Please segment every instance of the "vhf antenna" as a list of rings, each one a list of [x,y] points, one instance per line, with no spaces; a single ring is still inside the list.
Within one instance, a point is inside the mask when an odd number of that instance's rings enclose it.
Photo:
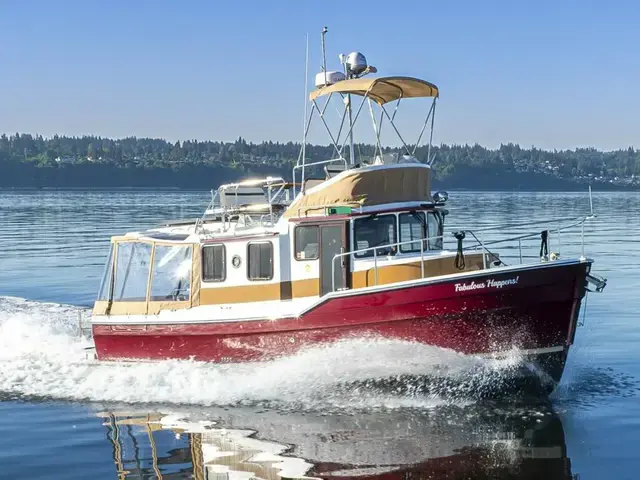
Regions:
[[[326,61],[325,40],[325,35],[328,31],[327,27],[326,26],[322,29],[321,33],[322,55],[323,62],[322,69],[324,73],[324,81],[325,87],[328,83],[327,78]]]

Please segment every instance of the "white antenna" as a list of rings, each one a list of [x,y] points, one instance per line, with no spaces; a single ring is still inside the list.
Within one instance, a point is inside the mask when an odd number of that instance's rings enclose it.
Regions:
[[[590,211],[590,215],[591,217],[595,217],[593,210],[593,205],[592,192],[592,188],[590,183],[589,186],[589,195]]]
[[[324,74],[324,84],[326,85],[328,84],[327,75],[326,62],[325,41],[325,35],[328,31],[327,27],[325,26],[322,30],[321,35],[322,51],[323,63],[322,67]]]
[[[308,75],[309,52],[309,48],[308,33],[306,35],[305,67],[304,94],[304,107],[303,130],[302,158],[301,180],[302,178],[301,192],[304,193],[304,180],[306,157],[306,135],[307,131],[306,127],[307,117],[307,106],[308,102],[307,97]],[[294,195],[295,197],[295,183],[293,186]],[[326,82],[326,71],[325,73],[325,84]],[[294,177],[295,180],[295,174]]]

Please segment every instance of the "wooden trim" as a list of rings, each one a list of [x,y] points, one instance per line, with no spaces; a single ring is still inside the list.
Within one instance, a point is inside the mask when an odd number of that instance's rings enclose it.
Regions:
[[[107,315],[108,313],[109,306],[111,302],[107,300],[98,300],[94,302],[94,306],[92,311],[92,315]]]
[[[187,300],[188,301],[155,301],[151,300],[148,304],[147,310],[147,314],[152,315],[156,315],[163,311],[177,310],[189,308],[191,307],[191,302]]]
[[[292,299],[315,296],[319,296],[319,277],[295,281],[288,281],[259,285],[249,285],[230,287],[202,288],[201,293],[200,305],[212,305],[234,303],[242,303],[280,300],[284,301]]]
[[[200,303],[200,294],[202,282],[201,279],[202,257],[201,252],[201,247],[199,243],[194,243],[192,246],[191,282],[190,289],[190,306],[198,306]]]
[[[147,301],[133,301],[129,302],[125,301],[115,301],[111,303],[109,315],[143,315],[147,313]]]
[[[212,288],[203,288],[200,292],[200,305],[232,304],[237,303],[259,302],[263,301],[280,300],[281,282],[269,283],[250,285],[232,287]]]
[[[314,296],[319,296],[319,277],[314,278],[294,281],[288,283],[291,283],[292,298],[300,298]]]

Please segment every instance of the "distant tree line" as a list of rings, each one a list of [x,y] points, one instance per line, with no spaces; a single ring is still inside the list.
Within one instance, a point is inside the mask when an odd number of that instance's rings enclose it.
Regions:
[[[240,137],[234,142],[223,142],[190,140],[172,143],[162,139],[136,138],[111,139],[92,136],[74,137],[56,135],[48,139],[35,134],[0,134],[0,187],[154,187],[213,188],[219,184],[252,175],[279,175],[289,178],[300,153],[301,144],[272,142],[250,143]],[[590,148],[556,151],[548,151],[535,148],[527,149],[510,143],[493,150],[477,145],[443,145],[433,148],[436,185],[441,184],[449,188],[502,189],[565,189],[584,188],[586,184],[596,184],[608,188],[640,188],[640,151],[631,148],[605,152]],[[330,159],[336,155],[332,146],[308,145],[306,149],[307,162]],[[374,154],[374,145],[356,144],[356,161],[371,159]],[[427,159],[427,146],[416,149],[416,157],[424,163]]]

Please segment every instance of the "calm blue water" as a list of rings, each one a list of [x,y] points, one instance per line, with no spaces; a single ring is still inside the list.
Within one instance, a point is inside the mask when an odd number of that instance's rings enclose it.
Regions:
[[[123,366],[98,365],[84,357],[85,340],[77,335],[77,320],[94,299],[111,235],[148,227],[164,219],[198,216],[207,204],[208,192],[132,192],[28,191],[0,193],[0,466],[0,478],[261,478],[336,477],[505,478],[637,478],[640,467],[640,321],[640,206],[638,193],[595,193],[593,202],[599,219],[586,228],[587,254],[596,260],[594,271],[609,278],[605,293],[589,295],[584,326],[579,328],[561,388],[548,399],[505,399],[488,402],[461,397],[454,392],[432,397],[359,388],[343,389],[340,382],[395,372],[401,375],[408,364],[420,361],[426,370],[445,363],[453,375],[469,367],[469,361],[425,347],[361,342],[311,351],[269,364],[221,367],[180,362]],[[584,214],[589,210],[586,194],[473,193],[451,193],[449,226],[478,227]],[[579,228],[563,234],[560,245],[552,236],[551,249],[564,255],[580,253]],[[540,246],[535,241],[525,246],[529,255]],[[508,365],[498,363],[487,366],[499,372]],[[518,253],[512,249],[500,252],[512,256]]]

